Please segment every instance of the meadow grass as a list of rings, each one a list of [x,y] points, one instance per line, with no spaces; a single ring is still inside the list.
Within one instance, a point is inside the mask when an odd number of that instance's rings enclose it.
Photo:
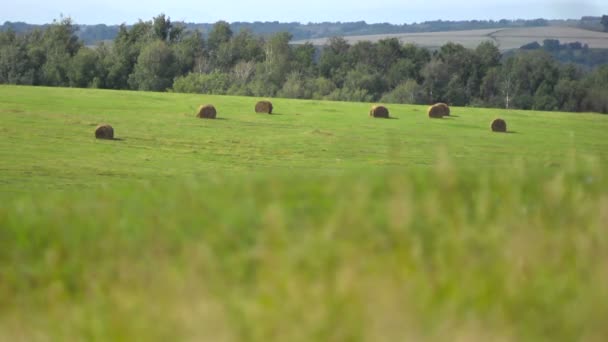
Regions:
[[[569,154],[598,156],[603,164],[608,160],[608,117],[603,115],[513,111],[471,108],[452,108],[453,117],[430,121],[426,114],[426,106],[389,105],[392,119],[372,119],[368,115],[371,104],[273,99],[275,110],[273,115],[254,114],[256,98],[97,90],[1,86],[0,103],[0,154],[2,177],[0,189],[13,192],[28,191],[34,188],[78,188],[137,181],[170,180],[188,175],[203,178],[213,175],[263,173],[287,170],[306,173],[335,173],[393,167],[398,169],[427,168],[435,163],[440,152],[448,155],[457,166],[475,169],[493,167],[506,168],[518,161],[542,167],[559,168]],[[99,122],[111,124],[119,141],[99,141],[94,139],[94,129]],[[218,120],[201,120],[195,118],[198,105],[213,103],[218,111]],[[490,133],[490,122],[497,117],[506,119],[511,134]]]
[[[496,340],[514,341],[571,340],[604,341],[608,336],[608,226],[607,117],[602,115],[506,111],[492,109],[452,108],[453,118],[429,120],[422,106],[388,105],[394,120],[368,118],[369,104],[321,102],[272,99],[277,115],[253,114],[254,98],[18,87],[0,87],[0,170],[0,340],[20,341],[113,340],[307,341]],[[93,138],[94,127],[103,121],[113,125],[119,141],[98,141]],[[198,104],[214,103],[222,120],[199,120],[194,117]],[[488,126],[494,117],[505,118],[513,134],[492,134]]]

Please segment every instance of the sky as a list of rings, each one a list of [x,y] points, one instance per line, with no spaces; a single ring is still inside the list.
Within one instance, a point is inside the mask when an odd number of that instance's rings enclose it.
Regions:
[[[388,22],[395,24],[410,23],[441,19],[446,20],[531,19],[535,18],[558,19],[577,19],[583,16],[597,16],[608,13],[608,0],[432,0],[308,0],[304,1],[258,0],[253,1],[239,0],[235,1],[221,0],[210,1],[198,0],[149,0],[141,1],[119,0],[46,0],[0,0],[0,23],[7,21],[22,21],[34,24],[50,23],[61,16],[71,17],[76,24],[132,24],[140,19],[147,20],[163,12],[174,21],[208,23],[224,20],[231,22],[238,21],[322,22],[327,21],[365,21],[369,23]]]

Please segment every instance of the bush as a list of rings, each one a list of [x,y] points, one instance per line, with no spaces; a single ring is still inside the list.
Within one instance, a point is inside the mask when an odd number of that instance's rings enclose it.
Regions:
[[[373,98],[365,89],[353,89],[345,87],[343,88],[339,88],[334,91],[324,98],[325,100],[336,101],[363,102],[371,102]]]
[[[422,98],[422,89],[415,81],[410,79],[400,84],[394,89],[382,97],[381,102],[391,103],[414,104],[419,104],[423,103]]]
[[[336,89],[336,85],[330,80],[324,77],[319,77],[311,81],[312,89],[312,99],[322,99],[332,93]]]
[[[361,89],[366,91],[366,93],[370,95],[372,99],[378,99],[386,89],[386,83],[383,76],[363,65],[360,65],[347,73],[344,84],[344,88],[357,89]]]
[[[174,82],[173,87],[173,91],[181,93],[191,93],[214,94],[222,95],[227,94],[231,86],[231,78],[229,74],[223,73],[215,72],[210,74],[205,74],[191,73],[185,76],[178,77]]]
[[[301,99],[304,98],[311,98],[311,93],[306,85],[306,81],[299,72],[294,72],[288,75],[287,79],[282,88],[277,94],[278,97],[291,98]]]

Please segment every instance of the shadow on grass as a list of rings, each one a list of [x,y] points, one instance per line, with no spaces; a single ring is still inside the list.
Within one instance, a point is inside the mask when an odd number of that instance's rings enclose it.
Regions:
[[[95,140],[104,141],[125,141],[125,139],[123,138],[95,138]]]

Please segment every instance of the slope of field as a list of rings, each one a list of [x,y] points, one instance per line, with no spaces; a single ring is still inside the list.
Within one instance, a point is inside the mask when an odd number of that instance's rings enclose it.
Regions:
[[[550,26],[540,27],[496,29],[457,31],[403,34],[369,35],[344,37],[349,43],[353,44],[359,41],[376,41],[387,38],[397,38],[403,43],[412,43],[422,47],[437,48],[449,42],[457,43],[469,48],[474,48],[484,41],[494,42],[502,50],[509,50],[518,48],[524,45],[535,41],[541,43],[546,39],[558,39],[562,43],[579,42],[583,44],[588,44],[590,48],[597,48],[608,49],[608,33],[586,30],[572,27]],[[315,45],[325,45],[328,41],[327,37],[309,41]],[[293,44],[300,44],[306,41],[297,41]]]
[[[434,341],[457,340],[470,341],[607,340],[608,305],[608,140],[608,115],[549,113],[454,107],[450,118],[430,120],[423,106],[389,105],[392,119],[375,119],[368,117],[369,104],[273,99],[276,115],[254,114],[256,98],[49,88],[0,86],[0,293],[0,341],[169,341]],[[92,130],[102,121],[114,125],[117,141],[95,141]],[[220,112],[217,120],[195,119],[196,106],[212,102]],[[507,120],[511,134],[490,133],[490,121],[499,116]]]

